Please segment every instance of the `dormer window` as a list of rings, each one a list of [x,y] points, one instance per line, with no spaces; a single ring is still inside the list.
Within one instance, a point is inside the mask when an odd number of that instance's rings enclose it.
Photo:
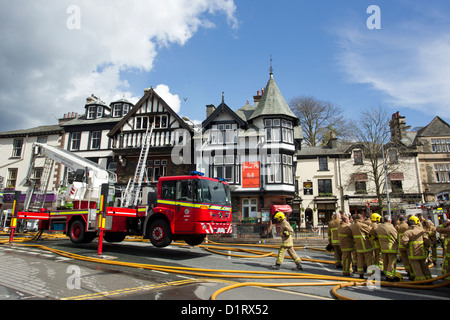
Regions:
[[[102,118],[104,109],[103,106],[99,105],[92,105],[87,107],[86,118],[87,119],[93,119]]]
[[[122,115],[122,104],[115,104],[113,107],[113,117],[115,118],[117,117],[121,117]]]

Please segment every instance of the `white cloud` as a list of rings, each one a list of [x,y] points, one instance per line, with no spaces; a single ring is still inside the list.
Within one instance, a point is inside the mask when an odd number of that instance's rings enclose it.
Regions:
[[[422,111],[426,111],[433,107],[433,113],[447,117],[450,106],[450,92],[448,88],[450,80],[450,33],[446,27],[442,29],[419,24],[412,25],[399,22],[397,26],[389,25],[389,30],[371,31],[353,27],[341,28],[337,34],[339,39],[339,48],[338,61],[343,70],[348,76],[348,81],[370,85],[380,92],[386,95],[385,102],[394,106],[407,107]]]
[[[170,90],[168,86],[163,84],[160,84],[154,89],[157,94],[168,104],[171,109],[177,113],[180,111],[181,105],[181,101],[178,95],[170,93]]]
[[[118,97],[125,97],[133,101],[140,99],[132,95],[129,83],[121,77],[121,71],[147,72],[151,70],[160,47],[174,44],[183,45],[201,28],[209,28],[214,27],[213,19],[218,15],[225,15],[231,27],[238,27],[234,16],[236,8],[233,0],[141,0],[137,1],[103,0],[90,1],[86,0],[42,0],[38,1],[20,0],[11,1],[0,0],[3,5],[0,14],[0,38],[2,42],[2,49],[0,53],[0,106],[2,113],[0,120],[0,131],[11,130],[49,123],[49,117],[56,118],[69,111],[82,111],[86,96],[94,93],[107,103]],[[74,17],[79,19],[79,27],[72,30],[66,25],[74,22]],[[73,5],[79,8],[80,16],[74,16],[75,12],[66,10]],[[132,88],[142,93],[144,88]]]

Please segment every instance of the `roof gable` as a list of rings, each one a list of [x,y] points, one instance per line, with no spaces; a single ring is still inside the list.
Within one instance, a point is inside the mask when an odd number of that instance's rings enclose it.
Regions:
[[[179,123],[181,127],[189,131],[193,131],[192,127],[191,127],[163,100],[156,92],[152,86],[150,89],[146,89],[144,95],[134,107],[123,117],[121,121],[117,123],[117,124],[107,135],[111,137],[119,133],[121,128],[129,121],[129,119],[136,115],[137,113],[143,106],[148,99],[156,98],[166,111],[174,117]]]
[[[230,108],[226,105],[224,101],[222,101],[222,102],[216,109],[202,124],[203,128],[204,128],[210,125],[213,120],[223,112],[224,112],[231,116],[232,119],[241,126],[245,126],[245,121],[240,117]]]
[[[423,137],[444,136],[450,136],[450,125],[448,124],[438,116],[437,116],[425,127],[420,130],[417,134],[417,138]]]

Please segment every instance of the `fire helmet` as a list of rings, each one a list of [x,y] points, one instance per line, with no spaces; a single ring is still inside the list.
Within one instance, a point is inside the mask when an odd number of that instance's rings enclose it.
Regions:
[[[381,216],[377,213],[373,213],[371,216],[371,221],[374,222],[381,222]]]
[[[285,216],[283,212],[278,211],[278,212],[275,213],[274,218],[276,221],[280,222],[284,220],[285,218]]]

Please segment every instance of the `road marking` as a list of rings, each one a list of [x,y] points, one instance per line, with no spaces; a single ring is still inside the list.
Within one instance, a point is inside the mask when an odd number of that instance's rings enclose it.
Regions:
[[[179,286],[199,282],[199,280],[191,279],[181,280],[172,282],[168,282],[159,284],[149,285],[132,288],[128,288],[120,289],[112,291],[98,292],[99,293],[90,294],[75,296],[71,297],[61,298],[61,300],[82,300],[95,299],[117,295],[127,294],[142,291],[147,291],[166,287]]]

